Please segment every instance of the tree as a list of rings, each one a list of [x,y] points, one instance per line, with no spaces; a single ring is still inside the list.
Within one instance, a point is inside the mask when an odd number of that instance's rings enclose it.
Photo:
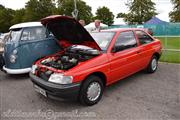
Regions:
[[[86,22],[87,24],[91,22],[92,18],[92,16],[93,16],[91,11],[91,7],[87,5],[84,1],[80,0],[77,0],[78,17],[79,21],[81,19],[85,20],[85,24]],[[74,0],[58,0],[58,13],[62,15],[71,16],[72,16],[72,12],[74,11]]]
[[[155,7],[155,3],[153,2],[151,1],[153,0],[131,0],[127,3],[129,4],[125,4],[129,7],[129,13],[127,13],[125,17],[125,21],[129,23],[130,24],[142,24],[150,19],[154,16],[157,15]]]
[[[112,25],[114,21],[113,22],[114,17],[113,13],[109,10],[110,9],[104,6],[103,7],[99,7],[96,12],[96,17],[94,18],[101,20],[102,22],[103,23],[108,25]]]
[[[22,9],[16,10],[14,14],[13,18],[11,22],[13,24],[18,24],[19,23],[24,22],[23,19],[23,18],[25,14],[25,9],[23,7]]]
[[[126,14],[124,13],[118,13],[116,18],[125,18],[126,16]]]
[[[14,10],[7,8],[3,7],[5,6],[0,5],[0,32],[7,32],[9,28],[12,24],[11,22],[14,16]]]
[[[171,1],[174,5],[173,12],[172,10],[169,14],[170,20],[172,22],[180,22],[180,0],[171,0]]]
[[[24,21],[36,21],[41,19],[50,15],[52,15],[53,11],[55,8],[54,0],[31,0],[26,3],[25,10]]]

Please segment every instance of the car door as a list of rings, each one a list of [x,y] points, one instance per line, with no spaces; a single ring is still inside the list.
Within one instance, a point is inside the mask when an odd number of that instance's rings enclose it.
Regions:
[[[140,47],[141,51],[139,54],[141,59],[140,60],[141,64],[138,65],[142,68],[145,68],[149,63],[149,62],[151,59],[154,49],[153,50],[153,45],[152,45],[154,40],[153,39],[152,37],[151,37],[145,32],[141,30],[136,30],[135,33],[138,39],[140,44],[139,49]]]
[[[140,69],[138,65],[139,64],[139,54],[140,50],[138,46],[137,41],[136,39],[133,31],[124,31],[126,32],[121,32],[117,38],[115,43],[112,49],[112,51],[109,57],[110,61],[110,70],[112,82],[116,81],[136,72]]]
[[[55,38],[51,37],[48,36],[45,28],[41,26],[37,27],[34,27],[24,28],[23,32],[21,36],[20,42],[19,53],[20,56],[21,68],[24,68],[31,67],[32,63],[36,60],[47,55],[52,54],[58,51],[59,50],[59,46],[58,45],[54,39]]]

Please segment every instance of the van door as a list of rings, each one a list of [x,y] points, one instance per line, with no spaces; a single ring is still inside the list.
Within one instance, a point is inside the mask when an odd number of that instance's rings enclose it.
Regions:
[[[52,54],[58,51],[59,49],[59,47],[54,38],[55,37],[49,37],[49,35],[48,35],[45,27],[41,26],[37,27],[33,27],[25,28],[24,29],[21,36],[20,42],[20,46],[18,51],[20,56],[19,57],[21,65],[21,68],[26,68],[31,67],[32,64],[38,59],[47,55]]]

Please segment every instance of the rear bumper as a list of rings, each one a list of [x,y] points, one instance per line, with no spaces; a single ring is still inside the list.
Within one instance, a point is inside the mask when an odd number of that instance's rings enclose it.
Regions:
[[[62,98],[64,99],[77,100],[79,93],[81,83],[74,83],[65,85],[52,83],[44,80],[36,76],[30,72],[30,75],[29,73],[32,82],[34,82],[32,83],[38,86],[44,90],[46,91],[47,95],[47,97],[54,99],[62,99]]]
[[[27,73],[31,71],[31,68],[27,68],[19,69],[11,69],[7,68],[4,66],[3,65],[3,69],[6,73],[11,74],[23,74]]]

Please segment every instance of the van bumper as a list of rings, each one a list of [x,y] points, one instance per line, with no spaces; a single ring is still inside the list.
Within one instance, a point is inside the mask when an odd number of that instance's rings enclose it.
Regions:
[[[6,68],[4,65],[3,67],[3,71],[7,73],[8,74],[22,74],[29,73],[31,70],[31,68],[27,68],[19,69],[12,69]]]

